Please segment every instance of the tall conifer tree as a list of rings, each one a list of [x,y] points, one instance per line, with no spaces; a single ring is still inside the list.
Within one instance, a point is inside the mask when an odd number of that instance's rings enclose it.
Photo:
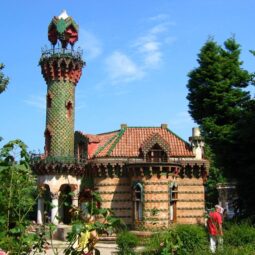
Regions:
[[[249,201],[248,191],[245,187],[245,181],[255,180],[253,157],[247,146],[255,146],[253,135],[255,126],[255,120],[254,116],[255,104],[248,91],[243,89],[250,84],[252,76],[247,71],[242,68],[242,61],[240,61],[240,55],[241,51],[240,46],[232,36],[224,42],[224,47],[219,46],[214,40],[210,38],[201,49],[198,55],[198,60],[199,66],[191,71],[188,75],[189,79],[187,86],[189,91],[187,98],[189,101],[189,111],[192,117],[201,128],[206,142],[209,146],[214,156],[216,166],[224,171],[225,176],[238,180],[240,185],[239,193],[245,203],[246,209],[250,210],[253,204]]]
[[[207,143],[215,154],[218,165],[223,167],[227,170],[231,170],[233,160],[230,152],[235,142],[234,132],[236,128],[236,125],[243,113],[245,103],[250,100],[249,92],[242,90],[247,87],[251,78],[250,74],[241,68],[242,63],[240,60],[240,46],[233,37],[224,42],[225,48],[220,47],[214,40],[209,39],[202,48],[198,56],[198,60],[199,66],[193,70],[188,74],[189,78],[188,85],[189,92],[187,98],[189,101],[189,112],[193,118],[201,127]]]

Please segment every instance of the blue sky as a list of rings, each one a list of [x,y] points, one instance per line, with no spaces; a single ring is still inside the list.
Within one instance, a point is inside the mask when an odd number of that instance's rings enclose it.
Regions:
[[[7,0],[1,3],[0,20],[1,28],[0,51],[0,62],[4,63],[6,67],[3,72],[11,78],[8,90],[0,95],[1,119],[0,134],[4,139],[3,143],[16,138],[22,139],[29,147],[31,151],[43,151],[44,143],[45,115],[45,97],[47,88],[38,65],[42,47],[50,45],[47,39],[47,27],[54,15],[58,16],[64,8],[73,17],[80,27],[80,37],[76,46],[82,47],[87,65],[83,71],[83,75],[76,88],[76,112],[75,129],[94,134],[119,129],[121,123],[126,123],[130,126],[158,126],[162,123],[167,123],[170,129],[187,141],[191,133],[191,128],[195,125],[189,116],[186,97],[187,93],[187,73],[197,66],[196,59],[200,49],[209,36],[213,36],[217,42],[221,44],[228,38],[234,34],[237,40],[242,46],[242,59],[244,63],[243,67],[251,71],[255,71],[255,58],[249,53],[249,49],[255,49],[255,37],[254,20],[255,0],[249,0],[74,0],[66,1],[54,0],[34,1],[30,0],[22,1]]]

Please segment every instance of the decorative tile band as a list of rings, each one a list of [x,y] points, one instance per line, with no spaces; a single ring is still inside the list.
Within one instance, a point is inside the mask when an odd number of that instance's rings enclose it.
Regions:
[[[204,218],[204,215],[180,215],[182,216],[177,216],[177,218]]]
[[[126,208],[122,208],[124,207],[120,208],[115,207],[113,208],[107,208],[107,209],[115,211],[120,210],[122,211],[127,210],[131,210],[131,208],[130,207]]]
[[[204,208],[202,207],[180,207],[182,208],[177,208],[177,210],[203,210],[204,212]]]
[[[102,200],[102,202],[131,202],[131,200],[129,199],[113,199],[109,200]]]
[[[204,199],[178,199],[179,202],[204,202]]]
[[[157,199],[159,200],[144,200],[144,202],[158,203],[165,202],[169,202],[169,200],[163,200]]]
[[[170,210],[168,209],[158,209],[156,208],[157,213],[158,212],[167,212]],[[155,209],[144,209],[144,212],[154,212],[155,210]]]
[[[169,185],[170,182],[166,182],[168,181],[164,182],[144,182],[145,185]]]
[[[131,186],[131,184],[127,183],[120,184],[116,183],[117,184],[111,183],[103,183],[101,184],[96,184],[95,186],[99,187],[108,186],[115,186],[113,187],[118,186]]]
[[[167,191],[146,191],[145,189],[144,194],[169,194],[169,192]]]
[[[167,221],[170,219],[166,217],[165,218],[159,217],[161,218],[144,218],[145,221],[152,221],[150,222],[157,221]]]
[[[202,191],[178,191],[179,194],[204,194],[204,192]]]
[[[179,186],[205,186],[201,183],[202,184],[194,183],[178,183]]]
[[[130,191],[98,191],[99,194],[130,194]]]

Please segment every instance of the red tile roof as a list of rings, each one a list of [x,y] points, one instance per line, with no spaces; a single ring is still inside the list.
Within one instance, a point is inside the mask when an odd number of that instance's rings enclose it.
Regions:
[[[139,157],[140,151],[143,145],[149,138],[154,136],[154,134],[158,134],[159,138],[160,136],[164,142],[167,142],[170,150],[170,155],[176,157],[194,157],[191,146],[167,128],[155,127],[128,127],[123,129],[107,133],[95,135],[82,134],[89,139],[88,150],[88,157],[91,158],[114,157]]]

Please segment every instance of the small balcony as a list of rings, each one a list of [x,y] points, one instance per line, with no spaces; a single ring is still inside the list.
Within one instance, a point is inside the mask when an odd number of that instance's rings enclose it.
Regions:
[[[84,158],[80,158],[69,156],[47,156],[44,154],[31,154],[31,163],[34,164],[42,163],[49,164],[60,164],[58,163],[67,164],[86,164],[87,160]]]
[[[81,61],[83,62],[82,58],[83,52],[81,48],[77,48],[77,50],[60,48],[54,48],[50,49],[44,48],[42,49],[42,53],[40,61],[41,62],[47,59],[52,58],[70,58]]]

